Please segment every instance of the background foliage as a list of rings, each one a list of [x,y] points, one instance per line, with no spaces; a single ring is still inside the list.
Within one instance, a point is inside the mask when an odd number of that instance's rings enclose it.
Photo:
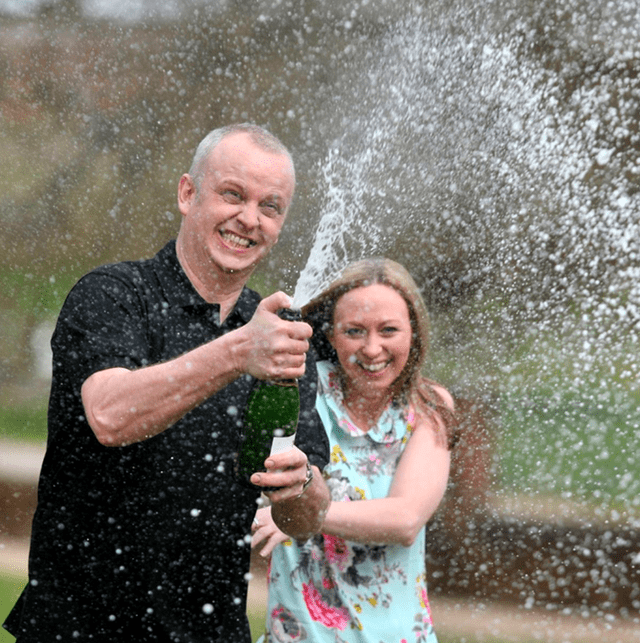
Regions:
[[[324,172],[348,195],[347,206],[359,215],[346,227],[345,256],[364,243],[408,266],[422,288],[433,315],[433,375],[464,396],[481,397],[500,412],[501,427],[494,427],[505,487],[556,493],[568,486],[582,498],[598,492],[616,504],[637,488],[637,457],[626,450],[638,438],[637,297],[638,270],[636,197],[640,183],[638,9],[633,2],[605,3],[597,0],[477,2],[285,0],[281,2],[179,2],[174,13],[162,15],[160,3],[141,3],[150,13],[137,19],[115,20],[99,15],[88,1],[41,2],[31,16],[0,16],[1,207],[0,249],[0,402],[6,409],[2,430],[27,434],[42,421],[47,382],[38,373],[38,332],[49,330],[70,287],[82,274],[101,263],[149,256],[177,233],[176,185],[202,135],[219,124],[250,119],[268,127],[291,148],[297,163],[298,185],[294,208],[278,246],[251,283],[265,294],[277,288],[292,292],[307,260],[320,217],[333,205]],[[599,462],[591,484],[580,480],[578,452]],[[13,408],[27,404],[27,419],[12,420]],[[594,154],[580,157],[578,143]],[[523,433],[527,448],[517,452]]]

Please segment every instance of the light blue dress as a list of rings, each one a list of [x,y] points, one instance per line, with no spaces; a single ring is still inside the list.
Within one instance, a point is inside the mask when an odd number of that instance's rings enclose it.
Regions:
[[[423,527],[412,546],[390,545],[368,545],[320,534],[300,545],[288,540],[274,549],[268,577],[269,589],[265,643],[286,643],[306,641],[317,643],[436,643],[427,595],[425,552],[425,531]],[[351,422],[342,403],[342,393],[331,363],[321,361],[318,365],[319,387],[316,406],[330,439],[331,459],[324,472],[333,501],[350,501],[386,497],[401,453],[413,428],[413,413],[409,410],[391,406],[386,409],[377,426],[365,433]]]

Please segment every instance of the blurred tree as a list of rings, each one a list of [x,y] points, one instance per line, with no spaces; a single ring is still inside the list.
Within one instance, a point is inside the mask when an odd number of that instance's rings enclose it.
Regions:
[[[39,5],[38,12],[40,19],[47,20],[62,24],[76,23],[80,21],[84,14],[84,4],[83,0],[46,0]]]
[[[439,106],[445,122],[421,122],[419,136],[400,105],[390,109],[382,100],[396,90],[393,77],[364,95],[354,91],[376,71],[371,66],[394,32],[397,17],[420,4],[446,46],[452,39],[485,28],[510,42],[524,65],[535,63],[557,79],[548,96],[549,115],[574,120],[586,131],[597,122],[593,143],[610,155],[594,157],[583,180],[595,208],[608,194],[602,187],[622,180],[629,195],[638,190],[638,58],[609,56],[606,28],[613,20],[587,0],[491,3],[481,12],[468,0],[453,3],[373,3],[365,9],[354,3],[287,0],[273,7],[263,2],[202,3],[185,0],[175,20],[122,23],[89,19],[83,1],[45,2],[37,19],[15,25],[26,32],[11,51],[3,47],[2,110],[9,117],[1,144],[12,171],[4,176],[1,251],[14,277],[1,304],[5,310],[15,309],[15,290],[37,282],[42,292],[51,292],[50,278],[72,281],[92,266],[108,261],[149,255],[176,232],[175,182],[187,168],[196,143],[208,130],[226,121],[253,120],[269,127],[291,147],[298,164],[298,188],[292,216],[264,272],[265,288],[292,288],[305,262],[325,200],[321,163],[333,144],[348,158],[366,126],[398,121],[398,136],[372,164],[372,180],[387,191],[385,197],[374,190],[366,196],[368,216],[390,217],[387,212],[415,210],[407,221],[392,218],[378,248],[405,262],[427,289],[431,307],[461,323],[478,294],[507,295],[525,306],[591,282],[601,269],[590,254],[574,252],[573,218],[560,215],[551,196],[559,182],[540,158],[532,171],[549,176],[523,188],[495,178],[503,159],[510,159],[522,177],[531,170],[495,136],[488,154],[483,146],[496,121],[511,133],[508,106],[476,100],[472,116],[461,111],[471,91],[484,96],[485,87],[465,85],[467,78],[447,78],[446,60],[440,72],[414,65],[416,84],[428,88],[436,77],[447,81],[443,91],[459,91],[460,108],[452,102]],[[542,282],[555,277],[559,259],[565,260],[566,277],[551,294]],[[602,228],[591,230],[588,248],[606,247]],[[25,347],[12,362],[20,373],[27,373]],[[40,305],[28,325],[56,312]],[[461,124],[468,139],[452,143],[448,138]],[[432,140],[433,158],[417,142]],[[409,226],[414,240],[408,253],[405,233]],[[346,182],[350,169],[346,162],[338,181]],[[500,271],[486,257],[502,257]],[[604,257],[608,272],[616,269],[615,261]],[[432,168],[442,173],[434,182]],[[33,282],[17,277],[32,274]]]

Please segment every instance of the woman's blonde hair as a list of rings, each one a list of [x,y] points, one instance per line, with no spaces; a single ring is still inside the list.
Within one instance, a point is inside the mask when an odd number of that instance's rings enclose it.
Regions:
[[[321,358],[329,359],[339,366],[338,357],[326,338],[332,334],[335,307],[339,299],[350,290],[375,284],[381,284],[392,288],[401,295],[407,304],[412,332],[412,341],[407,363],[393,385],[392,398],[395,403],[413,403],[424,415],[434,417],[433,426],[441,428],[440,432],[451,449],[455,443],[455,421],[454,414],[436,388],[438,384],[421,375],[428,351],[430,335],[429,316],[419,289],[410,274],[401,264],[384,257],[374,257],[355,262],[347,266],[336,280],[302,309],[303,318],[314,327],[314,342]]]

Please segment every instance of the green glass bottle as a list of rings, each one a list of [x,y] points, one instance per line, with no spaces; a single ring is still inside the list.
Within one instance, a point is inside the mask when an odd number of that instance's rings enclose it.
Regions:
[[[249,397],[243,419],[243,431],[237,463],[237,474],[244,483],[250,484],[249,479],[252,474],[258,471],[264,471],[264,461],[272,454],[285,451],[293,447],[300,409],[300,401],[297,380],[289,379],[286,380],[258,380]],[[280,309],[277,314],[282,318],[291,321],[300,321],[300,310]],[[260,489],[268,491],[274,489],[261,487]]]

